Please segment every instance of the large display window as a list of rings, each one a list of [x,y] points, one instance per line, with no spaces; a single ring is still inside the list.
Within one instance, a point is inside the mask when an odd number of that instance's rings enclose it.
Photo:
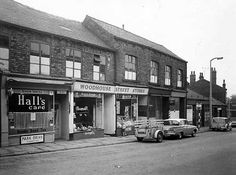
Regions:
[[[54,94],[53,91],[30,90],[16,90],[18,89],[10,91],[12,92],[8,97],[8,108],[9,130],[9,135],[13,135],[31,133],[45,132],[54,130],[53,107],[53,98]]]
[[[98,128],[102,129],[103,127],[102,114],[102,95],[100,94],[79,93],[78,93],[76,93],[74,100],[74,132],[80,132],[93,131],[93,130]]]
[[[117,95],[116,105],[117,123],[117,129],[120,130],[118,129],[124,130],[127,135],[129,131],[130,132],[132,133],[134,125],[134,121],[137,120],[138,108],[138,99],[136,95]]]

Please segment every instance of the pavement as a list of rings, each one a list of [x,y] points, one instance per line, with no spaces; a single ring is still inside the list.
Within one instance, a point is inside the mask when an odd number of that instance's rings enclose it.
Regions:
[[[0,157],[17,156],[21,155],[34,154],[50,152],[62,151],[64,150],[79,149],[91,147],[105,146],[119,144],[135,142],[137,141],[135,136],[133,135],[129,135],[127,136],[119,137],[109,136],[105,136],[101,138],[95,138],[76,140],[71,141],[61,140],[56,140],[55,142],[51,143],[39,143],[24,145],[11,146],[5,147],[1,147],[0,150]],[[209,127],[203,127],[205,128],[200,128],[199,133],[205,132],[209,131]]]

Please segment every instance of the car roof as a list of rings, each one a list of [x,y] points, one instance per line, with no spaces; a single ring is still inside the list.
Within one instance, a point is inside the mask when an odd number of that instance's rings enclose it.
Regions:
[[[172,118],[174,119],[166,119],[163,121],[171,121],[172,120],[179,121],[188,120],[186,119],[178,119]]]
[[[226,117],[213,117],[213,119],[229,119]]]

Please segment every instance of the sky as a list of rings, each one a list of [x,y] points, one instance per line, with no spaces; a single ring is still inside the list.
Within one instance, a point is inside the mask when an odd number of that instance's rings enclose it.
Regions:
[[[210,59],[217,57],[223,57],[223,60],[216,60],[212,61],[212,66],[217,70],[217,84],[221,87],[224,79],[226,81],[227,95],[229,98],[232,94],[236,94],[236,0],[15,0],[21,3],[39,10],[58,16],[82,22],[87,14],[90,16],[122,28],[122,24],[126,30],[166,47],[180,57],[188,62],[187,66],[188,72],[188,82],[191,71],[195,71],[196,76],[198,81],[200,72],[204,73],[204,78],[209,80],[210,68]]]

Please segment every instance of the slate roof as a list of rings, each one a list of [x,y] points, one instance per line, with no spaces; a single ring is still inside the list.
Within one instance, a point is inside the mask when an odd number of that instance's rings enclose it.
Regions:
[[[162,45],[155,43],[140,36],[134,34],[121,28],[115,26],[105,22],[89,16],[86,16],[86,18],[88,18],[94,21],[104,29],[111,34],[116,37],[119,38],[126,40],[142,45],[153,49],[163,53],[181,60],[187,62],[166,48]]]
[[[0,21],[9,23],[28,28],[43,32],[57,35],[66,37],[84,42],[111,50],[112,49],[108,46],[101,40],[89,31],[79,22],[71,20],[66,19],[43,12],[34,9],[27,6],[21,4],[12,0],[0,0]]]
[[[198,101],[196,100],[203,101],[209,101],[209,98],[202,95],[190,89],[187,89],[188,93],[187,94],[187,99],[195,100]],[[212,98],[212,105],[217,106],[225,106],[225,104],[214,98]]]

